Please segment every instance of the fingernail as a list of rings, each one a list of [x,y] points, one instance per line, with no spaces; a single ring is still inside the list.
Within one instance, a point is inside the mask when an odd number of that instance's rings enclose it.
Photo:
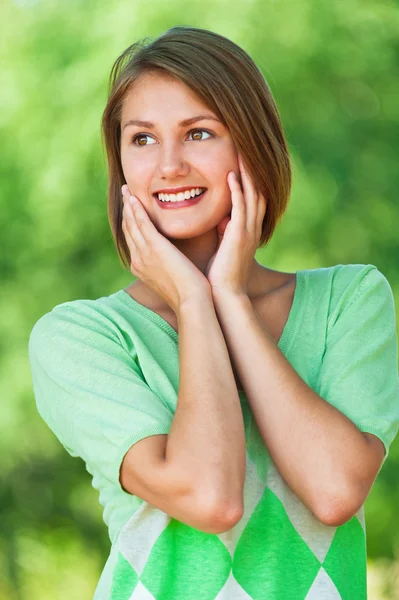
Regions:
[[[236,182],[237,178],[236,175],[234,171],[231,171],[231,175],[234,181],[235,180]]]
[[[130,204],[133,205],[135,201],[135,200],[134,196],[130,196],[129,199]]]
[[[128,188],[127,184],[124,184],[121,189],[122,193],[122,195],[126,195],[125,194],[127,190],[127,186]]]

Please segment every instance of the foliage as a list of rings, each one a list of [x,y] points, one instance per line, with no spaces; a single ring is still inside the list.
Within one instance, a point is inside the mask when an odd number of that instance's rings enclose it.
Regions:
[[[278,103],[295,165],[293,191],[288,211],[270,244],[258,254],[261,263],[285,271],[347,263],[375,264],[388,278],[399,306],[398,170],[395,158],[399,136],[399,63],[398,40],[399,9],[393,0],[338,0],[332,4],[313,1],[248,0],[232,4],[226,0],[204,0],[200,3],[116,0],[105,3],[95,0],[61,2],[8,0],[0,4],[1,35],[2,82],[0,119],[2,154],[0,165],[0,225],[2,230],[0,320],[0,392],[3,399],[0,435],[2,462],[0,497],[0,599],[91,598],[110,547],[98,500],[82,461],[69,457],[41,420],[34,405],[27,354],[27,339],[36,320],[62,301],[101,297],[127,286],[132,277],[120,265],[106,219],[106,172],[100,137],[100,117],[106,101],[108,74],[117,55],[135,40],[156,35],[176,24],[210,28],[234,40],[249,52],[265,74]],[[397,439],[366,503],[369,560],[392,562],[399,554],[398,485],[399,443]],[[393,583],[383,598],[394,598]]]

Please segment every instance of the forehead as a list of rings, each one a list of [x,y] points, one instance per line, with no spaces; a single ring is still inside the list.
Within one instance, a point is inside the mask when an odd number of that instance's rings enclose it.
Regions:
[[[186,110],[191,112],[185,116],[191,116],[192,109],[209,109],[206,104],[202,101],[192,89],[183,82],[168,75],[147,73],[140,76],[132,85],[123,102],[122,113],[122,120],[133,117],[151,120],[155,115],[151,114],[154,109],[157,114],[161,109],[162,113],[166,110],[179,114],[179,118],[183,118],[182,113]]]

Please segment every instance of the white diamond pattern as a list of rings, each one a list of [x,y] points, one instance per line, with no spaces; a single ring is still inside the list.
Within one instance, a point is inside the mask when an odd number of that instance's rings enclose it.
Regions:
[[[229,552],[232,559],[239,540],[267,487],[277,496],[282,503],[293,526],[321,562],[325,559],[337,528],[323,525],[298,498],[285,482],[272,461],[269,467],[266,485],[259,478],[256,466],[246,452],[246,475],[243,493],[244,501],[244,516],[232,529],[217,535]],[[171,521],[171,516],[144,502],[121,530],[118,541],[119,550],[132,566],[140,577],[153,548],[159,537]],[[342,600],[336,587],[326,571],[321,567],[305,600]],[[231,570],[228,579],[214,600],[251,600],[251,598],[240,585]],[[156,600],[146,587],[139,581],[129,600]],[[365,531],[364,506],[362,506],[356,515]]]
[[[337,528],[324,525],[312,513],[298,498],[284,481],[273,463],[272,463],[269,469],[267,481],[267,485],[281,501],[293,526],[308,545],[318,559],[323,562],[330,547]]]
[[[234,577],[234,576],[230,570],[230,574],[225,584],[221,590],[216,597],[215,600],[253,600],[245,591],[240,585]]]
[[[143,503],[122,529],[119,536],[118,543],[119,549],[121,553],[132,566],[140,577],[154,545],[172,518],[162,511],[150,505],[146,502]]]
[[[306,596],[305,600],[321,600],[325,599],[332,600],[342,600],[342,598],[333,582],[325,570],[321,567],[316,578]]]
[[[157,600],[140,581],[139,581],[133,593],[130,597],[129,600]]]
[[[366,529],[365,516],[364,505],[362,505],[358,512],[356,514],[357,517],[362,526],[365,533],[366,535]]]
[[[233,558],[235,550],[242,533],[264,493],[265,489],[265,485],[258,476],[256,466],[250,458],[248,452],[246,454],[246,474],[243,492],[244,514],[240,520],[232,529],[217,535],[224,544]]]

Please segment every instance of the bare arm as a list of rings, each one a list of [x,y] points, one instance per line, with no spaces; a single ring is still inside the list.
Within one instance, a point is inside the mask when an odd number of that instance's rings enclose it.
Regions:
[[[211,297],[200,295],[185,303],[178,312],[180,374],[179,390],[176,411],[169,434],[150,436],[134,444],[125,456],[121,467],[120,480],[124,489],[188,525],[210,533],[219,533],[233,527],[243,515],[243,490],[245,478],[245,437],[242,411],[227,348],[216,315]]]
[[[361,432],[352,421],[322,398],[301,378],[288,361],[257,314],[247,296],[237,297],[230,294],[221,294],[215,300],[215,306],[232,357],[260,432],[271,457],[282,476],[293,491],[322,523],[334,526],[347,522],[361,507],[382,463],[384,452],[382,441]]]
[[[131,253],[131,272],[167,302],[178,317],[180,378],[176,412],[163,450],[164,441],[146,442],[142,440],[128,451],[122,463],[120,480],[127,490],[138,495],[142,489],[142,498],[163,509],[167,506],[171,515],[184,514],[187,522],[199,521],[214,528],[230,523],[242,517],[246,456],[244,422],[228,351],[215,311],[210,285],[206,278],[187,257],[157,231],[140,201],[137,197],[133,209],[127,199],[130,191],[127,185],[122,187],[124,203],[122,228]],[[145,461],[138,460],[144,454]],[[148,455],[143,451],[150,448]]]
[[[179,393],[175,416],[168,437],[165,461],[171,465],[175,465],[183,480],[192,484],[198,497],[203,499],[204,506],[209,506],[212,513],[218,515],[222,510],[221,519],[226,510],[234,515],[243,511],[243,489],[245,477],[245,433],[241,406],[226,344],[216,314],[211,295],[195,298],[183,304],[178,314],[180,375]]]

